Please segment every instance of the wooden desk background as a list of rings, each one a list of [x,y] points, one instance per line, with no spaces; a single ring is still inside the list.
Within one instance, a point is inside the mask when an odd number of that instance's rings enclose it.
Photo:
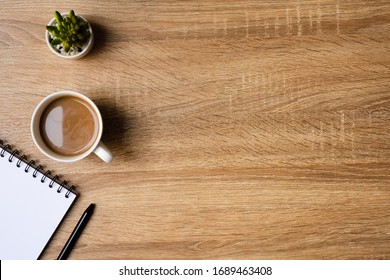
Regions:
[[[390,90],[390,2],[386,0],[364,1],[325,0],[311,1],[69,1],[64,6],[53,1],[10,1],[0,1],[0,101],[0,137],[77,185],[81,196],[42,256],[45,260],[56,257],[85,208],[92,202],[97,204],[96,212],[69,258],[79,259],[390,259]],[[77,90],[92,98],[101,109],[105,123],[104,140],[116,157],[112,164],[105,164],[94,155],[74,164],[60,164],[45,158],[32,143],[29,127],[33,109],[44,96],[61,89]],[[95,48],[89,56],[79,61],[66,61],[56,57],[48,49],[44,40],[44,28],[55,10],[67,11],[71,8],[89,19],[96,33]]]

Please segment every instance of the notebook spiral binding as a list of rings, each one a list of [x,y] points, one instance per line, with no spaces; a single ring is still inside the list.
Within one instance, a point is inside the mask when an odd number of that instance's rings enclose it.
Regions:
[[[36,165],[34,160],[28,160],[28,158],[25,154],[21,155],[20,154],[19,150],[13,150],[10,144],[4,144],[4,140],[0,139],[0,157],[3,158],[5,157],[5,152],[9,152],[8,162],[12,163],[17,159],[16,167],[20,168],[23,161],[26,165],[24,170],[27,174],[33,169],[32,177],[37,178],[39,173],[42,175],[40,180],[43,184],[49,179],[49,188],[53,188],[55,182],[58,184],[57,192],[61,193],[62,189],[66,189],[67,191],[65,195],[66,198],[69,198],[70,193],[78,194],[77,193],[74,185],[68,186],[68,182],[66,180],[60,181],[58,175],[52,175],[50,170],[45,171],[42,165]]]

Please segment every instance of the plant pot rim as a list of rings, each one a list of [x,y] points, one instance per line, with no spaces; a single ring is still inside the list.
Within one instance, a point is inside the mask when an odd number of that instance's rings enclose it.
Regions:
[[[58,52],[56,48],[52,46],[49,39],[50,38],[50,34],[46,29],[45,35],[45,39],[48,46],[51,51],[58,56],[67,59],[78,59],[83,57],[87,55],[91,50],[93,46],[94,42],[94,36],[92,28],[88,20],[87,20],[82,16],[78,14],[75,15],[79,17],[82,19],[87,22],[90,33],[90,35],[89,39],[87,43],[82,51],[74,55],[65,55]],[[47,26],[51,26],[55,20],[54,16],[49,22]],[[62,17],[68,15],[68,13],[61,13]]]

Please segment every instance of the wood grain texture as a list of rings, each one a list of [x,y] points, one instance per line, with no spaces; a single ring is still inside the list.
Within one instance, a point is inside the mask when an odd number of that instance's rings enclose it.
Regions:
[[[97,204],[95,213],[70,257],[74,259],[390,259],[390,91],[390,4],[388,0],[365,1],[324,0],[268,1],[124,1],[67,1],[66,5],[50,1],[0,1],[0,102],[0,137],[78,185],[81,196],[41,257],[48,260],[56,257],[84,209],[91,201]],[[107,165],[93,155],[75,164],[60,164],[44,157],[32,143],[29,127],[33,109],[44,96],[61,89],[77,90],[92,98],[101,110],[105,124],[103,140],[115,155],[114,161]],[[70,7],[90,20],[96,36],[94,49],[86,58],[78,61],[64,61],[50,53],[44,41],[44,26],[51,18],[54,10],[67,11]]]

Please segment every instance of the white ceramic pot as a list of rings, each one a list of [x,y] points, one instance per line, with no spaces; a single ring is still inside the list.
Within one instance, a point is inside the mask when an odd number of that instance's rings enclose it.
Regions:
[[[87,43],[83,45],[82,49],[84,49],[82,51],[78,53],[73,55],[70,54],[68,55],[60,53],[57,48],[51,45],[50,40],[50,33],[46,30],[45,38],[48,46],[51,51],[58,56],[67,59],[78,59],[83,57],[87,55],[92,49],[94,42],[94,36],[93,31],[90,24],[89,23],[85,18],[80,15],[75,15],[87,22],[90,33],[90,35],[89,39]],[[48,27],[54,24],[55,20],[55,18],[54,18],[48,23]],[[68,15],[68,13],[63,13],[62,16],[64,17]]]

